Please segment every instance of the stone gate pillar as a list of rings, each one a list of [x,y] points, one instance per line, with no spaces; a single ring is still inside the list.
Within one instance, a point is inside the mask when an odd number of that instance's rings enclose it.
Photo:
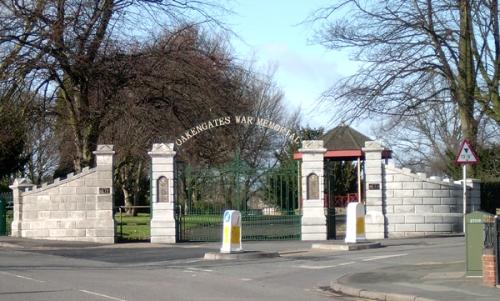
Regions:
[[[33,187],[34,185],[30,183],[28,179],[24,178],[17,178],[9,188],[13,191],[13,219],[11,225],[11,236],[16,237],[22,237],[22,221],[23,217],[22,215],[23,209],[23,205],[22,194],[25,190]]]
[[[372,141],[367,141],[364,148],[362,148],[365,156],[365,182],[366,212],[365,223],[366,239],[385,239],[385,234],[384,198],[384,193],[385,187],[383,179],[383,160],[382,156],[384,149],[378,142]]]
[[[327,240],[327,231],[326,218],[324,210],[324,154],[326,150],[323,146],[323,140],[306,140],[302,142],[302,148],[298,150],[302,155],[301,176],[302,198],[302,222],[301,226],[302,240]]]
[[[152,150],[148,153],[152,159],[151,190],[152,188],[151,213],[152,217],[151,222],[151,243],[176,243],[176,224],[174,214],[175,197],[174,188],[174,162],[175,152],[173,143],[153,144]]]
[[[113,145],[97,145],[96,150],[92,152],[95,156],[96,170],[97,174],[96,174],[99,184],[98,194],[95,198],[96,202],[96,212],[99,222],[96,226],[96,233],[94,239],[95,242],[104,243],[115,243],[115,222],[113,214],[114,196],[113,182],[114,156],[115,153]]]

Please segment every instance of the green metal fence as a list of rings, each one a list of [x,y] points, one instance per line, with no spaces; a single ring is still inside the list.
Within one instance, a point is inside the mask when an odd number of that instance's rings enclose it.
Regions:
[[[255,168],[250,166],[243,160],[236,156],[235,160],[220,168],[214,168],[196,169],[184,164],[177,164],[176,179],[176,212],[178,237],[179,241],[220,241],[222,234],[222,217],[224,211],[230,209],[239,210],[242,215],[242,240],[285,240],[300,239],[301,218],[299,206],[298,166],[294,164],[287,166],[278,166],[271,168]]]
[[[301,216],[295,211],[282,211],[278,213],[272,213],[260,212],[256,210],[242,212],[242,240],[248,241],[255,240],[299,240],[301,236]],[[187,214],[179,214],[178,221],[179,225],[178,232],[179,241],[222,241],[222,230],[223,210],[217,213],[213,212],[194,211]]]
[[[0,195],[0,236],[5,235],[11,235],[11,224],[13,216],[13,197],[12,192],[2,192]]]

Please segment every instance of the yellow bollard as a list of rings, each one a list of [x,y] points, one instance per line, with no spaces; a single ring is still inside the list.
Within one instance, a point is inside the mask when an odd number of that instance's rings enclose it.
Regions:
[[[236,210],[227,210],[224,212],[223,223],[223,241],[222,246],[220,250],[221,253],[227,253],[240,252],[242,251],[241,236],[241,213]]]
[[[358,202],[348,203],[347,211],[346,232],[345,243],[355,243],[363,241],[366,241],[365,230],[365,214],[364,205]]]

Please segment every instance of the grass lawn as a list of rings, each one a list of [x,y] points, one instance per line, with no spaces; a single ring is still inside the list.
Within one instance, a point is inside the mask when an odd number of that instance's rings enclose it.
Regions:
[[[150,215],[147,213],[140,213],[136,216],[130,216],[123,214],[117,213],[115,215],[116,227],[116,232],[119,238],[123,240],[150,240]]]

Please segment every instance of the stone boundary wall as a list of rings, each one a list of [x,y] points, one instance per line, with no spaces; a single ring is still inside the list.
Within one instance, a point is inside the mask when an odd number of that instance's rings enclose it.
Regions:
[[[391,164],[383,164],[383,176],[384,206],[383,210],[386,222],[387,238],[426,236],[454,233],[459,233],[463,231],[463,190],[462,181],[453,181],[436,177],[428,177],[423,173],[413,173],[407,168],[400,169]],[[468,188],[467,195],[467,213],[480,208],[480,184],[478,180],[467,179]]]
[[[43,184],[39,187],[30,184],[24,179],[16,179],[11,188],[14,192],[14,218],[12,224],[12,235],[26,238],[77,241],[86,241],[102,243],[114,243],[115,235],[115,225],[113,215],[113,146],[109,145],[99,145],[95,152],[97,167],[90,169],[85,167],[80,174],[69,173],[64,179],[55,179],[52,184]]]

